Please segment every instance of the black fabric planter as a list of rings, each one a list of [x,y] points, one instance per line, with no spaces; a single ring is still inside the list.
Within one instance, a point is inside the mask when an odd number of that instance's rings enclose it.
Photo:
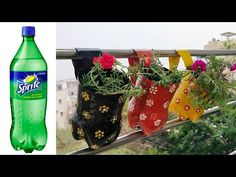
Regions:
[[[95,93],[93,89],[83,87],[79,81],[78,91],[78,105],[77,110],[72,119],[72,135],[76,140],[83,139],[87,142],[89,148],[93,149],[97,149],[102,146],[111,143],[115,141],[119,134],[121,129],[121,117],[122,109],[124,105],[126,99],[123,94],[107,95],[103,95]],[[75,69],[75,74],[80,81],[81,76],[89,71],[93,65],[87,64],[83,66],[90,66],[87,68],[83,68],[81,71],[80,68],[74,66],[82,66],[83,62],[89,62],[88,55],[88,50],[86,53],[87,59],[85,56],[82,60],[74,60],[73,64]],[[99,53],[93,52],[92,54],[94,58],[94,56],[98,56]],[[130,82],[129,81],[128,77],[125,82],[126,83]],[[92,58],[91,55],[89,57]]]
[[[95,149],[107,144],[111,143],[116,140],[120,132],[121,126],[121,118],[122,109],[124,105],[126,99],[123,94],[109,95],[104,95],[96,94],[94,91],[84,88],[79,84],[79,102],[78,106],[77,111],[72,120],[73,133],[72,133],[74,138],[80,140],[78,139],[84,138],[90,148]]]
[[[75,75],[76,79],[80,78],[83,75],[81,74],[85,74],[89,72],[93,66],[93,57],[96,57],[101,55],[103,53],[98,49],[94,49],[92,52],[91,49],[89,51],[85,49],[80,48],[76,48],[77,53],[77,57],[82,59],[72,59],[73,67],[74,67]]]

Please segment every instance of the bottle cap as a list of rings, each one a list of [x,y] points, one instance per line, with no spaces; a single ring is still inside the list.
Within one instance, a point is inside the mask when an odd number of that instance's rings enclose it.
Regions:
[[[23,26],[22,29],[22,36],[35,36],[35,27],[31,26]]]

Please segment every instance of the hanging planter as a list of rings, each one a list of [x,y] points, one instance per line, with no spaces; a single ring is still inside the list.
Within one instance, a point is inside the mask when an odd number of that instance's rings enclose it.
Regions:
[[[169,111],[175,114],[177,114],[177,117],[182,120],[190,119],[191,121],[195,121],[199,119],[203,113],[204,111],[204,109],[200,106],[194,106],[192,102],[192,99],[196,99],[193,97],[191,97],[191,88],[195,85],[193,79],[191,79],[191,74],[189,74],[183,78],[180,85],[173,98],[171,102],[169,107]]]
[[[84,138],[90,148],[96,149],[106,144],[108,144],[116,140],[120,132],[121,126],[121,120],[122,116],[121,115],[122,109],[126,99],[125,95],[123,94],[106,95],[98,94],[92,89],[84,87],[80,85],[78,96],[79,96],[79,106],[78,106],[75,118],[72,124],[73,128],[73,135],[76,140]]]
[[[132,58],[128,59],[131,67],[138,66],[139,73],[136,74],[139,76],[137,81],[135,84],[135,77],[131,78],[136,87],[140,87],[145,90],[145,94],[138,96],[133,97],[130,101],[128,107],[128,120],[130,128],[141,127],[145,135],[149,135],[160,130],[165,124],[168,118],[168,110],[169,104],[179,84],[178,83],[181,78],[181,73],[176,70],[176,68],[171,71],[163,67],[159,61],[158,57],[150,51],[136,51],[137,56],[138,54],[139,60],[135,57],[136,64]]]
[[[204,112],[204,110],[214,106],[218,106],[221,108],[225,108],[227,102],[233,94],[232,90],[235,90],[234,82],[230,82],[227,78],[226,80],[227,74],[224,72],[228,70],[228,74],[230,73],[229,68],[231,65],[230,63],[226,62],[221,59],[214,56],[206,57],[207,62],[200,59],[196,60],[192,66],[192,71],[187,73],[187,75],[182,79],[181,83],[172,100],[170,104],[169,111],[175,114],[179,119],[184,120],[189,119],[194,122],[200,118]],[[232,70],[233,65],[230,69]]]
[[[160,130],[165,124],[168,118],[168,110],[169,104],[178,86],[178,83],[174,84],[169,84],[169,85],[165,87],[161,85],[155,83],[154,81],[150,80],[143,76],[143,77],[138,80],[136,86],[139,87],[141,86],[146,92],[144,95],[137,97],[133,97],[129,103],[128,114],[128,119],[130,127],[133,128],[140,126],[145,134],[149,135]]]
[[[85,139],[90,149],[96,149],[107,144],[114,142],[120,133],[122,116],[121,115],[123,106],[130,91],[131,83],[128,77],[128,74],[121,70],[117,69],[117,66],[125,67],[117,61],[116,61],[115,57],[105,53],[101,54],[100,54],[92,57],[91,56],[89,61],[88,58],[81,59],[87,62],[91,62],[91,66],[87,72],[83,72],[82,74],[78,74],[79,85],[78,98],[78,105],[76,113],[73,118],[72,123],[72,133],[74,138],[78,140],[81,139]]]

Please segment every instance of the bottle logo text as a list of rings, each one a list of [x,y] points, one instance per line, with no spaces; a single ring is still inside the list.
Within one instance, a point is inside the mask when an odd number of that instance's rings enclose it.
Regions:
[[[26,78],[20,81],[18,79],[17,83],[18,82],[17,90],[17,94],[22,95],[31,91],[33,91],[39,88],[41,83],[40,82],[38,79],[37,75],[33,74],[35,75],[29,75],[25,77]]]

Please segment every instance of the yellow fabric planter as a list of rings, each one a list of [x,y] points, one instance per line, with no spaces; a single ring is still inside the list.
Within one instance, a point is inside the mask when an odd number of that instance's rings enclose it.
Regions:
[[[169,106],[169,112],[174,113],[176,113],[179,118],[179,119],[184,120],[189,119],[194,122],[198,120],[200,118],[204,111],[201,107],[194,107],[191,101],[191,100],[195,99],[194,97],[190,95],[190,91],[191,87],[196,87],[190,79],[190,76],[192,75],[189,74],[182,79],[181,83],[174,96]]]

